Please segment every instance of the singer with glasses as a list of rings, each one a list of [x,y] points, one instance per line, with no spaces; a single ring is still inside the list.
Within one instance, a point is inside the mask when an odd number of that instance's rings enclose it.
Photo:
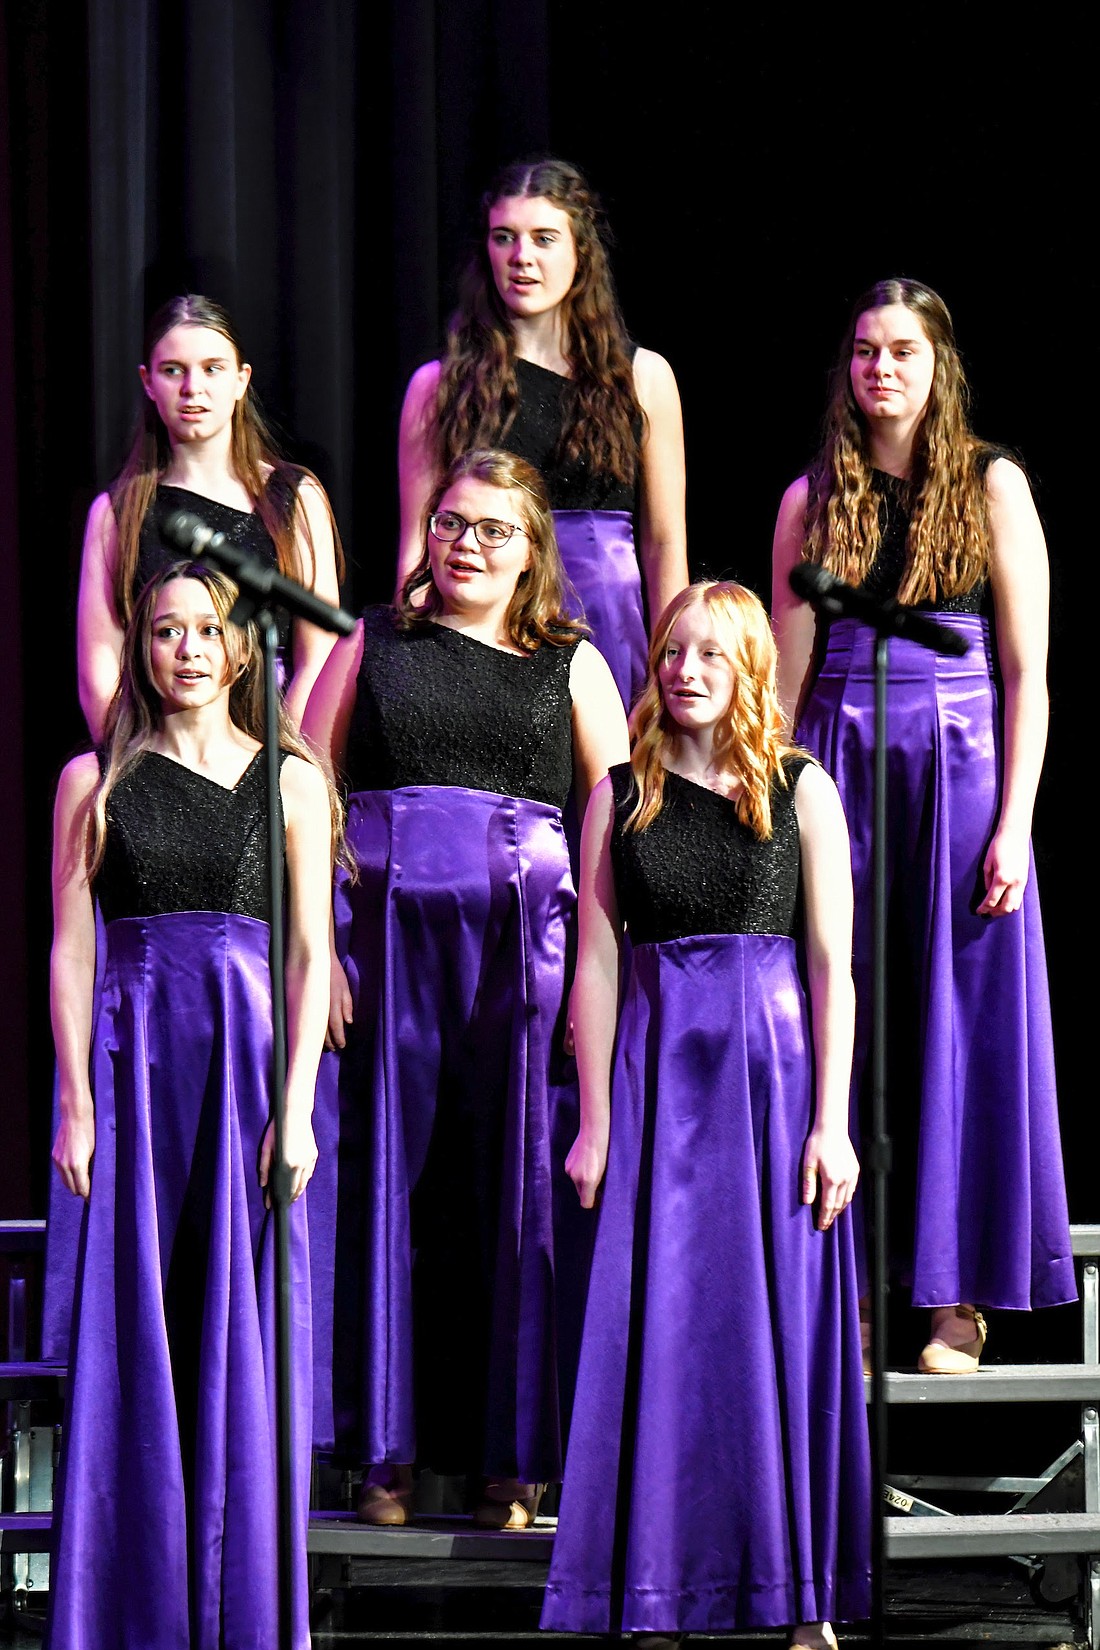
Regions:
[[[212,299],[194,294],[175,297],[157,311],[148,325],[139,373],[146,401],[129,454],[117,479],[91,505],[85,531],[78,605],[78,676],[81,705],[92,736],[98,740],[118,678],[123,631],[144,583],[179,555],[161,531],[172,513],[186,510],[333,603],[338,603],[343,563],[331,507],[315,475],[280,458],[252,387],[252,373],[230,315]],[[283,641],[286,712],[298,724],[311,688],[332,645],[332,634],[297,619]]]
[[[987,1334],[981,1307],[1025,1310],[1076,1299],[1060,1144],[1044,942],[1030,846],[1031,819],[1045,746],[1049,574],[1043,533],[1025,473],[1008,453],[975,437],[967,418],[967,389],[948,309],[936,292],[910,278],[881,281],[857,301],[836,363],[821,452],[782,498],[774,541],[773,621],[780,652],[779,689],[800,743],[815,753],[838,784],[850,826],[856,909],[854,964],[858,1005],[853,1095],[856,1101],[870,1036],[872,799],[874,629],[854,617],[821,624],[791,589],[790,574],[804,561],[819,565],[870,597],[914,605],[967,642],[966,655],[950,659],[903,637],[890,638],[888,683],[889,1117],[895,1144],[894,1208],[907,1211],[913,1305],[931,1309],[931,1331],[918,1363],[929,1374],[975,1371]],[[871,1334],[864,1302],[864,1347]]]
[[[578,1210],[563,1164],[578,1121],[574,1068],[564,1049],[567,978],[576,904],[561,814],[573,780],[581,801],[627,751],[625,716],[608,665],[563,608],[562,572],[548,499],[539,474],[511,453],[487,450],[456,459],[425,506],[426,540],[398,607],[368,608],[355,633],[335,646],[310,699],[303,730],[348,787],[348,839],[359,877],[337,885],[337,946],[329,1037],[342,1051],[338,1084],[339,1179],[336,1218],[311,1253],[331,1255],[331,1275],[315,1264],[318,1392],[329,1386],[329,1421],[339,1458],[367,1466],[358,1513],[369,1524],[403,1524],[411,1514],[413,1464],[473,1481],[476,1519],[489,1527],[524,1528],[535,1516],[541,1483],[560,1478],[593,1217]],[[336,1106],[325,1065],[317,1106],[328,1132]]]

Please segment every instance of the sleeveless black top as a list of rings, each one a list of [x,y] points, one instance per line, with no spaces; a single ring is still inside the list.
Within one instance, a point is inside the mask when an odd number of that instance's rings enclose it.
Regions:
[[[558,447],[564,422],[565,402],[571,383],[566,377],[518,357],[515,362],[518,403],[513,423],[500,440],[500,445],[533,465],[544,478],[553,510],[610,510],[634,512],[637,486],[620,483],[613,477],[594,472],[586,460],[559,460]]]
[[[163,537],[164,522],[176,511],[187,511],[240,547],[249,551],[271,566],[277,566],[276,547],[259,514],[234,508],[181,487],[160,483],[141,527],[138,556],[130,600],[135,600],[150,578],[181,558],[181,552]],[[289,522],[295,510],[301,473],[292,471],[288,475],[277,471],[268,479],[268,495]],[[280,613],[279,627],[280,647],[286,646],[290,626],[285,614]]]
[[[772,836],[763,842],[739,819],[734,801],[669,771],[666,776],[663,805],[655,820],[642,833],[622,829],[638,793],[629,763],[610,769],[615,813],[611,842],[612,865],[620,914],[634,944],[668,941],[703,934],[794,935],[799,902],[800,842],[795,803],[796,781],[810,759],[793,755],[783,762],[787,785],[773,779],[771,792]]]
[[[428,623],[407,631],[400,629],[391,607],[373,607],[363,613],[364,645],[345,764],[349,791],[389,790],[411,786],[450,786],[521,797],[563,808],[572,780],[572,702],[568,676],[578,641],[559,646],[545,644],[528,656],[505,652],[442,625]]]
[[[876,558],[859,589],[881,602],[898,595],[905,569],[907,542],[911,516],[907,504],[907,484],[899,478],[876,469],[872,471],[874,489],[880,498],[879,518],[880,542]],[[991,616],[993,611],[992,593],[988,580],[982,580],[963,594],[949,597],[938,594],[935,600],[925,599],[916,605],[922,610],[934,613],[955,613]],[[991,449],[981,455],[979,467],[983,475],[995,458],[1005,455],[998,449]]]
[[[105,854],[94,889],[106,921],[187,911],[227,912],[269,921],[266,780],[263,751],[258,753],[232,790],[156,752],[146,752],[109,794]]]

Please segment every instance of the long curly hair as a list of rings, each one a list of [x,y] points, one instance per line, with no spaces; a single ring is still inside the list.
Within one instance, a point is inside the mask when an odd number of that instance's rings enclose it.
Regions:
[[[973,435],[968,420],[969,394],[949,311],[937,293],[913,279],[897,278],[880,281],[857,299],[834,368],[821,448],[809,471],[803,555],[854,585],[864,582],[880,544],[880,497],[874,489],[868,427],[852,391],[850,369],[858,319],[868,311],[900,303],[912,313],[934,349],[935,365],[927,407],[914,438],[911,473],[905,489],[910,516],[905,573],[897,596],[904,604],[964,594],[989,575],[990,552],[985,475],[991,448]]]
[[[644,416],[636,394],[630,344],[615,292],[607,250],[610,238],[600,201],[577,168],[564,160],[549,158],[510,164],[497,174],[481,201],[477,235],[460,278],[458,304],[449,322],[438,392],[437,461],[444,470],[464,451],[500,445],[514,420],[518,402],[514,337],[508,311],[497,290],[488,256],[489,210],[502,199],[543,197],[569,216],[578,264],[572,286],[561,306],[563,349],[571,369],[564,396],[564,421],[557,455],[560,460],[588,462],[593,471],[630,486],[636,476]]]
[[[300,534],[310,561],[309,585],[315,578],[315,558],[308,520],[298,497],[303,480],[318,481],[312,472],[283,460],[262,413],[251,383],[232,411],[230,467],[246,490],[256,512],[275,545],[279,571],[296,579],[299,575],[295,546]],[[118,549],[114,574],[114,600],[120,624],[128,623],[133,609],[133,585],[139,557],[141,529],[171,455],[167,432],[152,401],[145,395],[129,455],[108,491],[117,525]],[[226,309],[208,297],[188,293],[171,299],[153,314],[144,337],[143,362],[150,366],[157,343],[172,329],[182,325],[211,329],[227,339],[239,368],[247,360],[236,330]],[[344,564],[338,532],[329,506],[339,576],[343,578]]]
[[[466,477],[522,495],[520,507],[531,550],[531,566],[520,574],[504,623],[509,638],[514,646],[533,653],[543,644],[563,646],[587,635],[587,627],[569,616],[564,605],[566,578],[557,544],[551,508],[543,480],[536,469],[518,456],[498,448],[468,452],[453,461],[430,497],[422,526],[426,540],[427,522],[451,487]],[[404,585],[396,608],[402,628],[409,629],[431,622],[444,606],[433,580],[426,542],[423,554]]]
[[[678,618],[690,607],[704,606],[713,625],[714,634],[733,669],[733,690],[728,714],[715,731],[714,754],[721,771],[743,786],[735,804],[739,819],[762,841],[772,834],[771,789],[773,782],[787,785],[782,759],[796,751],[783,740],[783,720],[776,689],[777,652],[771,626],[762,603],[750,590],[732,581],[701,581],[684,588],[664,609],[653,634],[646,685],[631,715],[631,761],[638,797],[623,826],[626,830],[643,831],[655,820],[663,804],[667,756],[676,742],[677,726],[664,704],[658,673]]]
[[[161,590],[177,579],[194,579],[205,586],[222,629],[230,685],[229,716],[234,725],[251,738],[263,743],[265,697],[262,656],[255,624],[231,624],[229,616],[239,593],[235,584],[219,572],[189,559],[168,565],[149,580],[139,595],[124,636],[119,682],[107,714],[103,744],[102,777],[92,799],[92,840],[88,871],[90,881],[102,865],[106,842],[108,800],[114,788],[142,759],[162,725],[162,702],[154,683],[151,652],[153,624]],[[280,697],[278,705],[279,748],[324,769],[288,719]],[[334,856],[342,853],[343,809],[336,791],[326,778],[329,795]]]

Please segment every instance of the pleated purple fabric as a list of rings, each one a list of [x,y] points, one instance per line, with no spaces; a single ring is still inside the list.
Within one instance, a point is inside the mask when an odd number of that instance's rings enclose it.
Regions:
[[[543,1628],[582,1632],[723,1632],[811,1620],[861,1618],[869,1612],[869,1466],[852,1231],[846,1216],[823,1235],[799,1201],[801,1153],[811,1119],[811,1051],[807,1011],[793,939],[722,934],[635,947],[613,1066],[611,1144],[601,1206],[560,1517],[542,1618]]]
[[[1002,732],[988,622],[977,615],[936,614],[937,621],[965,635],[970,649],[960,660],[933,653],[905,639],[890,639],[888,679],[888,862],[892,931],[908,948],[909,976],[891,979],[895,1004],[919,1003],[919,1136],[913,1276],[913,1304],[931,1306],[967,1301],[993,1307],[1027,1309],[1076,1299],[1059,1131],[1046,962],[1034,864],[1019,912],[993,919],[974,915],[984,891],[982,866],[999,810]],[[856,906],[854,969],[857,992],[857,1042],[853,1095],[857,1094],[870,1036],[874,636],[868,627],[846,619],[831,626],[826,658],[798,730],[799,741],[817,755],[840,789],[850,829]]]
[[[556,533],[566,573],[581,603],[582,615],[591,627],[591,639],[609,664],[628,713],[645,683],[648,647],[640,573],[634,541],[633,518],[627,511],[555,510],[554,515]]]
[[[562,1163],[578,1122],[574,1070],[561,1052],[562,1009],[575,901],[560,813],[550,805],[458,787],[409,787],[349,797],[348,836],[360,878],[337,889],[337,923],[355,1008],[348,1049],[324,1063],[316,1113],[318,1137],[339,1144],[337,1177],[326,1171],[309,1215],[317,1243],[314,1278],[317,1335],[315,1439],[362,1461],[420,1461],[439,1470],[513,1474],[531,1482],[561,1477],[562,1427],[576,1358],[592,1222],[568,1202]]]
[[[257,1183],[258,1152],[269,1114],[271,1037],[268,925],[251,918],[205,911],[116,920],[109,925],[106,976],[92,1045],[97,1137],[92,1189],[81,1238],[73,1361],[58,1494],[58,1528],[48,1638],[54,1650],[267,1650],[278,1642],[273,1235]],[[305,1548],[309,1486],[310,1338],[308,1250],[305,1207],[291,1210],[295,1480],[294,1645],[309,1645]]]

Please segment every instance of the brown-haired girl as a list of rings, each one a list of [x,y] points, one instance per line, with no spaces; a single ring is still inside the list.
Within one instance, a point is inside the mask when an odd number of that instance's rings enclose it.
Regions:
[[[146,402],[130,454],[112,486],[92,502],[85,532],[78,610],[78,673],[81,704],[93,737],[98,738],[118,679],[123,631],[138,595],[149,579],[179,554],[160,534],[164,522],[175,510],[195,511],[206,523],[335,603],[342,561],[330,505],[316,476],[279,458],[251,385],[252,371],[228,313],[211,298],[186,294],[171,300],[157,311],[148,325],[140,374]],[[286,708],[296,724],[333,639],[329,634],[296,619],[286,671]]]
[[[603,1190],[565,1482],[542,1626],[558,1631],[653,1634],[724,1632],[793,1624],[793,1646],[834,1646],[830,1619],[865,1617],[869,1606],[869,1471],[852,1229],[844,1213],[859,1171],[846,1129],[852,1044],[851,889],[846,829],[835,786],[817,765],[785,743],[775,687],[775,644],[758,598],[732,583],[689,587],[658,620],[647,683],[632,720],[632,755],[594,791],[582,834],[579,952],[574,1004],[582,1124],[566,1164],[585,1207]],[[628,976],[617,1013],[623,927],[631,944]]]
[[[59,1650],[94,1650],[105,1644],[244,1646],[278,1641],[273,1250],[266,1191],[273,1144],[272,1108],[285,1105],[285,1154],[292,1173],[291,1244],[295,1566],[292,1579],[294,1646],[309,1643],[305,1545],[310,1467],[309,1264],[302,1193],[317,1161],[310,1115],[329,999],[328,932],[335,801],[316,763],[283,719],[280,788],[288,893],[287,996],[288,1070],[284,1096],[273,1095],[266,780],[262,752],[262,675],[256,636],[227,623],[237,591],[222,576],[188,562],[167,567],[141,593],[124,639],[121,679],[109,713],[104,755],[80,755],[61,774],[55,817],[51,1004],[60,1086],[60,1122],[52,1155],[65,1186],[86,1200],[78,1276],[68,1416],[61,1465],[56,1559],[51,1578],[50,1639]],[[102,990],[95,1002],[95,898],[104,917],[107,952]],[[134,1587],[135,1565],[157,1585]]]
[[[535,1514],[538,1483],[560,1478],[563,1417],[570,1377],[569,1321],[583,1299],[576,1232],[562,1246],[555,1202],[567,1188],[560,1167],[576,1118],[574,1079],[562,1049],[566,968],[576,902],[560,814],[573,777],[581,802],[626,750],[625,717],[607,664],[566,613],[549,501],[538,473],[512,453],[489,450],[461,455],[426,501],[425,540],[399,609],[368,608],[354,634],[334,648],[309,702],[304,730],[345,782],[357,883],[337,891],[340,944],[346,975],[337,967],[329,1035],[343,1050],[339,1086],[341,1176],[334,1284],[316,1319],[333,1322],[336,1447],[369,1465],[359,1515],[371,1523],[403,1523],[409,1514],[413,1462],[480,1481],[478,1516],[485,1524],[522,1528]]]
[[[560,159],[513,163],[498,174],[482,200],[479,236],[462,276],[458,307],[450,321],[445,356],[420,368],[410,381],[402,414],[399,453],[401,503],[398,590],[421,556],[423,511],[442,471],[473,447],[504,447],[529,461],[542,473],[552,502],[561,557],[596,645],[607,658],[627,709],[644,681],[647,643],[642,600],[655,615],[687,580],[682,417],[674,375],[663,357],[630,344],[614,292],[600,202],[578,170]]]
[[[891,1091],[894,1124],[919,1113],[916,1165],[913,1303],[932,1309],[931,1335],[919,1361],[926,1373],[975,1370],[987,1334],[979,1305],[1026,1309],[1076,1298],[1059,1139],[1042,926],[1030,852],[1031,820],[1047,729],[1046,666],[1049,576],[1043,534],[1027,479],[1011,457],[973,436],[967,419],[967,390],[948,309],[936,292],[910,278],[879,282],[856,302],[835,370],[822,449],[807,475],[792,484],[782,502],[775,536],[773,609],[785,709],[798,719],[798,736],[836,779],[849,817],[856,896],[857,1087],[869,1041],[871,996],[871,828],[874,632],[854,619],[830,623],[814,675],[815,615],[790,592],[789,573],[803,558],[818,563],[876,597],[920,605],[969,643],[961,660],[931,653],[908,639],[890,639],[888,690],[888,864],[893,938],[901,964],[891,996],[891,1033],[915,1041],[916,1095],[901,1080]]]

